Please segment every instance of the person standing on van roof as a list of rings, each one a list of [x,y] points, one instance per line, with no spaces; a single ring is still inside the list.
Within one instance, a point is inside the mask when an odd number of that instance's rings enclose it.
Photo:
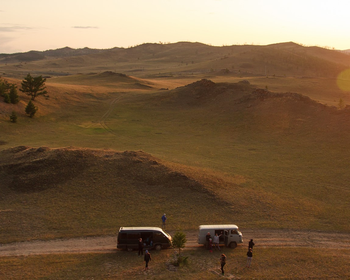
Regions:
[[[138,253],[139,257],[141,255],[143,255],[143,243],[142,238],[139,238],[138,245]]]
[[[247,253],[247,263],[246,267],[250,267],[253,255],[252,250],[252,248],[250,248]]]
[[[145,252],[144,260],[145,262],[145,270],[148,270],[148,264],[151,259],[151,255],[147,249]]]
[[[226,255],[224,254],[222,254],[220,258],[221,267],[222,275],[224,275],[224,267],[226,263]]]
[[[165,212],[161,218],[162,220],[162,228],[165,229],[166,224],[166,220],[167,218]]]
[[[248,249],[252,249],[253,251],[253,246],[256,244],[252,241],[254,240],[252,238],[249,242]]]

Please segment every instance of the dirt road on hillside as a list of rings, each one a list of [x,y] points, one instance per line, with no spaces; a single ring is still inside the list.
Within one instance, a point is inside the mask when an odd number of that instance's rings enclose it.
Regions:
[[[243,230],[244,243],[238,246],[245,246],[252,237],[257,247],[296,247],[313,248],[336,249],[350,249],[350,233],[330,233],[310,231],[274,230]],[[0,245],[0,257],[9,256],[22,256],[46,254],[79,253],[116,253],[117,236],[104,236],[102,237],[92,237],[44,241],[21,242],[9,244]],[[186,249],[202,249],[202,246],[197,244],[197,231],[189,231],[185,233],[187,238]],[[169,232],[172,236],[175,232]]]

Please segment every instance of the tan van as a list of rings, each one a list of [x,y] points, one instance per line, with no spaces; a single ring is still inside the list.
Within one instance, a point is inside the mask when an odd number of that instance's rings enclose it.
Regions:
[[[242,234],[239,230],[237,226],[233,224],[225,224],[221,225],[200,225],[199,228],[198,240],[198,244],[206,244],[206,236],[209,232],[212,238],[216,233],[220,236],[219,241],[220,239],[220,244],[223,244],[228,247],[232,248],[236,248],[238,243],[243,243],[243,239]]]

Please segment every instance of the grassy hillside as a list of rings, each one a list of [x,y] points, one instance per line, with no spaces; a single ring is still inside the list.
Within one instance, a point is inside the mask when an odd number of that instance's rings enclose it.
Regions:
[[[172,90],[136,89],[124,90],[113,74],[107,77],[109,86],[77,85],[84,76],[70,77],[75,85],[62,84],[63,80],[49,85],[49,99],[38,98],[37,104],[42,108],[34,119],[21,116],[17,125],[3,119],[0,124],[2,149],[1,156],[1,192],[5,194],[1,199],[2,242],[31,239],[103,234],[113,234],[119,226],[134,225],[159,225],[160,214],[168,213],[172,228],[195,229],[199,224],[217,222],[233,222],[244,228],[283,228],[349,231],[348,221],[350,217],[348,176],[349,108],[339,110],[335,107],[327,106],[300,94],[272,92],[257,87],[246,81],[235,83],[215,83],[209,80],[200,80]],[[90,81],[102,79],[100,75],[93,74]],[[50,148],[74,146],[80,148],[54,149]],[[24,145],[33,147],[11,148]]]

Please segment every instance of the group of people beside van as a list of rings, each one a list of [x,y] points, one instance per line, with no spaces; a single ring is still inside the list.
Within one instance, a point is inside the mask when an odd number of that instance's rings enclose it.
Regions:
[[[209,231],[207,235],[208,243],[208,249],[212,251],[212,241],[218,248],[220,251],[219,243],[219,239],[221,235],[222,234],[219,235],[216,233],[213,239],[213,241],[210,234]],[[250,267],[253,255],[253,248],[255,244],[252,238],[249,242],[248,247],[247,258],[247,262],[246,267]],[[145,264],[145,270],[148,270],[148,264],[151,259],[151,255],[147,249],[145,252],[144,258]],[[221,270],[223,276],[224,274],[224,267],[226,264],[226,260],[227,258],[225,254],[221,254],[220,258]],[[138,256],[143,255],[143,242],[141,237],[139,240],[139,249]]]
[[[145,252],[144,258],[145,264],[145,270],[148,270],[148,264],[151,259],[151,255],[147,249]],[[142,238],[139,238],[138,247],[138,256],[142,256],[143,255],[143,251],[144,245]]]
[[[220,245],[219,247],[220,242],[220,238],[222,235],[222,233],[219,235],[217,232],[212,238],[210,232],[208,232],[206,236],[206,247],[211,253],[214,245],[214,249],[216,249],[220,250]]]

